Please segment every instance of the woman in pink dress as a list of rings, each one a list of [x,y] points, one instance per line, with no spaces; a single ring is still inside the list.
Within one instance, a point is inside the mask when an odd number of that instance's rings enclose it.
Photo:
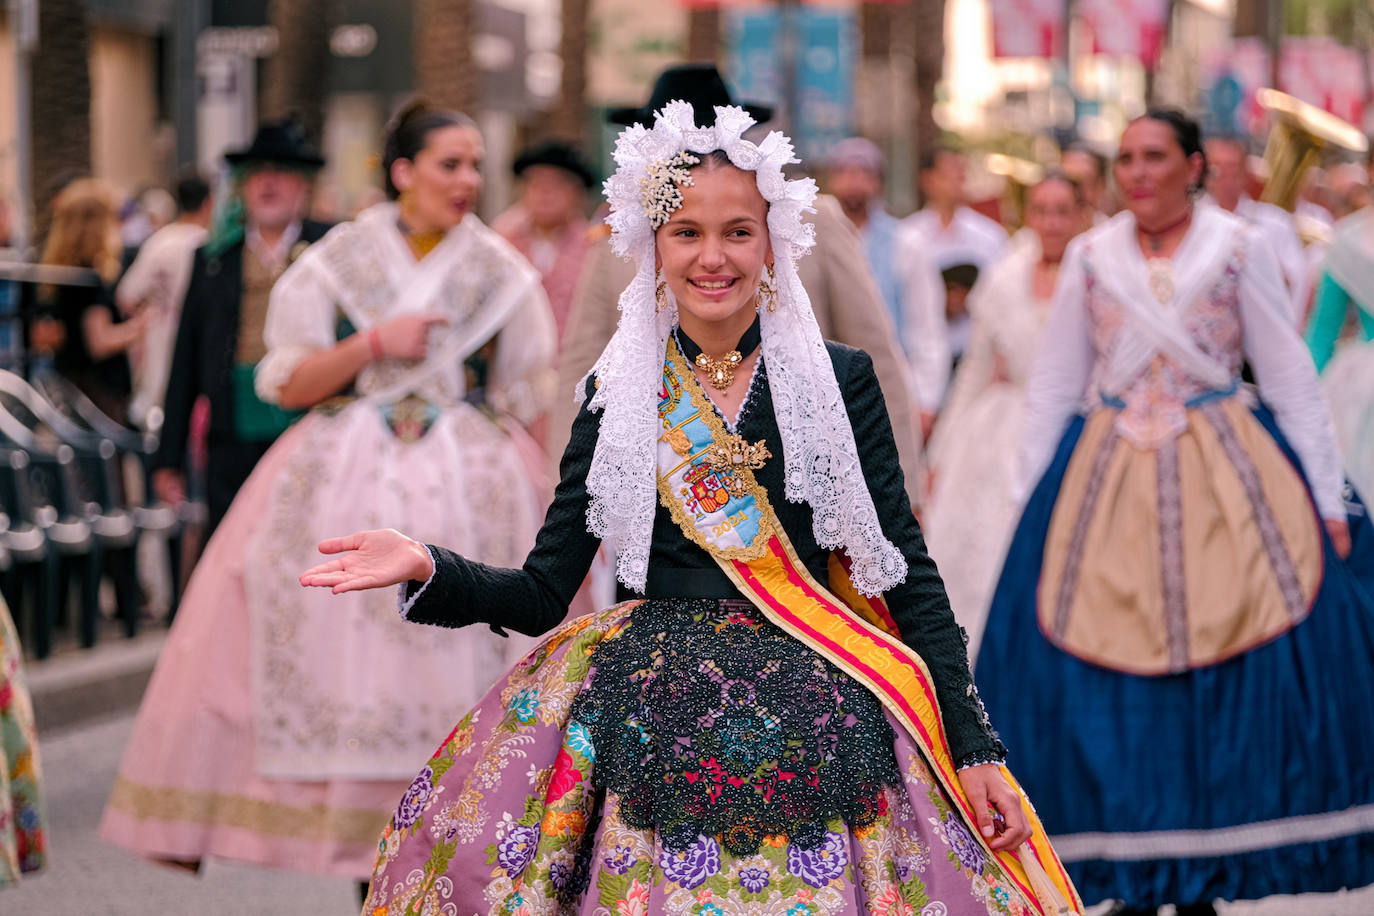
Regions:
[[[414,526],[496,562],[515,562],[533,542],[549,491],[537,474],[544,463],[521,427],[541,410],[550,392],[553,322],[538,276],[518,253],[471,213],[480,187],[481,135],[465,115],[416,106],[399,116],[385,143],[390,202],[370,208],[305,251],[275,285],[264,332],[267,354],[255,373],[258,397],[289,409],[313,408],[273,446],[240,492],[192,579],[146,695],[102,824],[104,838],[150,857],[191,862],[217,857],[360,879],[370,873],[376,838],[399,794],[442,736],[445,723],[480,697],[526,646],[488,631],[424,634],[397,619],[394,600],[372,593],[341,604],[299,589],[295,579],[323,534],[364,525]]]

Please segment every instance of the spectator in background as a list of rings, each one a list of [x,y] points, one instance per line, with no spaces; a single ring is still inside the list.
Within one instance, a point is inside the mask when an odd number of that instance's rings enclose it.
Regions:
[[[1107,157],[1082,143],[1075,143],[1066,148],[1061,155],[1060,170],[1076,183],[1094,214],[1094,222],[1100,222],[1117,212],[1119,207],[1115,194],[1110,185],[1109,174],[1110,163]]]
[[[209,183],[192,171],[178,181],[175,189],[178,217],[148,238],[119,284],[116,293],[117,304],[124,316],[146,313],[147,331],[142,341],[130,350],[134,388],[129,414],[134,424],[144,428],[151,408],[161,408],[165,395],[175,337],[188,284],[195,251],[206,242],[213,204]]]
[[[210,232],[208,243],[196,252],[176,337],[165,401],[165,420],[160,447],[151,462],[158,497],[173,506],[185,501],[184,476],[193,407],[198,396],[205,395],[210,403],[207,480],[208,538],[258,461],[293,417],[259,399],[254,392],[253,370],[267,352],[262,336],[271,289],[288,266],[327,231],[328,226],[303,219],[314,174],[324,162],[292,120],[262,125],[248,148],[227,154],[233,189]]]
[[[128,351],[142,339],[147,326],[147,316],[140,312],[125,320],[115,306],[112,285],[119,275],[122,248],[114,193],[102,182],[88,177],[71,182],[54,198],[52,223],[41,261],[46,265],[87,269],[88,275],[63,284],[44,284],[38,292],[39,317],[34,338],[58,340],[53,353],[53,367],[117,422],[126,422],[131,383]]]
[[[943,277],[945,295],[936,299],[922,296],[916,304],[926,310],[922,320],[926,328],[937,328],[944,322],[951,362],[956,362],[969,342],[971,327],[964,305],[969,292],[982,270],[998,259],[1006,245],[1008,236],[1001,225],[966,206],[965,191],[966,165],[962,154],[945,147],[938,147],[923,155],[920,166],[920,185],[925,207],[902,221],[897,243],[897,263],[910,264],[925,255]],[[937,371],[926,369],[920,395],[927,408],[943,404],[952,365],[944,364]]]
[[[859,232],[871,271],[895,324],[900,341],[910,363],[913,398],[919,407],[923,439],[929,436],[947,380],[951,358],[948,335],[943,316],[945,291],[940,273],[921,248],[913,248],[898,259],[896,242],[900,224],[884,207],[885,161],[881,150],[868,139],[855,137],[840,142],[830,152],[826,186]]]
[[[566,142],[553,140],[526,149],[514,160],[513,171],[523,182],[520,200],[493,221],[492,228],[518,249],[539,272],[556,321],[558,338],[562,338],[584,261],[592,242],[587,219],[588,191],[595,185],[595,178],[578,150]]]
[[[1305,314],[1310,285],[1301,243],[1295,230],[1291,214],[1273,205],[1255,201],[1248,195],[1247,146],[1243,139],[1231,135],[1208,138],[1205,144],[1208,173],[1206,179],[1206,189],[1213,202],[1225,210],[1233,213],[1258,229],[1278,259],[1279,266],[1290,295],[1290,314],[1296,326]]]

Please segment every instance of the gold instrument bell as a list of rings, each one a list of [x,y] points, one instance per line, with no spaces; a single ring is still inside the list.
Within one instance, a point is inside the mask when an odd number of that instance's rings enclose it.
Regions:
[[[1291,213],[1295,210],[1303,178],[1311,167],[1318,164],[1322,151],[1329,148],[1338,148],[1360,153],[1367,152],[1369,142],[1358,127],[1322,109],[1272,88],[1262,88],[1257,93],[1258,103],[1272,115],[1272,124],[1264,156],[1269,168],[1269,177],[1261,196],[1261,201],[1279,206]]]

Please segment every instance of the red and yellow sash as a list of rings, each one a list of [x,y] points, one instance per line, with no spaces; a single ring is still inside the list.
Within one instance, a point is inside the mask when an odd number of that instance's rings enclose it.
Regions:
[[[739,451],[670,339],[658,412],[665,430],[659,444],[660,495],[686,535],[708,551],[739,589],[768,619],[868,688],[912,737],[952,803],[985,853],[999,864],[1032,911],[1043,916],[1081,913],[1084,907],[1024,793],[1004,766],[1001,774],[1022,798],[1022,807],[1033,829],[1033,836],[1016,852],[993,852],[979,832],[971,803],[959,780],[947,740],[932,679],[924,661],[902,641],[883,598],[866,598],[854,589],[846,566],[832,554],[829,589],[817,582],[797,556],[747,464],[727,467],[711,463],[712,453]],[[704,501],[696,482],[704,478],[719,484]]]

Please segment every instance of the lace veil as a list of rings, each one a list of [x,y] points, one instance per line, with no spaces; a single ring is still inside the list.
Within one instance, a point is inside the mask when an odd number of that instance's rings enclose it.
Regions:
[[[756,172],[758,190],[769,203],[768,222],[777,288],[776,312],[761,311],[762,346],[785,462],[785,496],[789,501],[810,503],[815,537],[823,548],[843,548],[851,561],[854,586],[873,596],[903,581],[908,568],[900,551],[884,536],[860,466],[848,415],[808,296],[798,277],[796,263],[814,243],[814,227],[802,221],[818,193],[813,179],[787,180],[782,169],[796,160],[790,139],[775,131],[756,144],[742,137],[755,122],[741,107],[715,107],[715,126],[697,127],[691,104],[676,100],[657,113],[653,129],[637,124],[621,132],[614,152],[617,170],[605,183],[615,253],[639,261],[636,276],[620,296],[618,329],[590,372],[598,384],[587,408],[601,411],[600,432],[588,476],[588,528],[617,552],[617,576],[629,589],[644,590],[657,497],[656,441],[660,433],[656,407],[667,338],[677,321],[677,308],[670,291],[667,309],[655,310],[654,230],[641,181],[685,151],[699,155],[722,149],[736,168]],[[579,400],[585,390],[585,378],[575,394]]]

